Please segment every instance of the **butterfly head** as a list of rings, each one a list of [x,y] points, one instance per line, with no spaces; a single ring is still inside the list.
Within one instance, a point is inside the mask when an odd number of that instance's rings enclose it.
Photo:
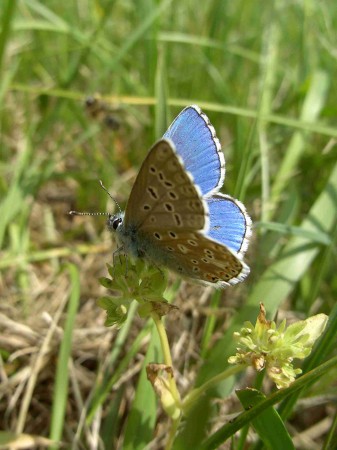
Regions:
[[[123,220],[124,214],[123,212],[119,212],[119,213],[113,215],[108,213],[107,226],[110,231],[117,232],[119,231],[123,224]]]

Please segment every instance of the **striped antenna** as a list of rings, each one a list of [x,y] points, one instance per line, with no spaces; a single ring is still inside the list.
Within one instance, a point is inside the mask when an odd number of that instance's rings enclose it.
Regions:
[[[83,212],[73,211],[69,211],[68,215],[87,216],[85,215],[94,216],[111,216],[111,214],[107,212]],[[115,199],[114,199],[106,188],[101,180],[99,180],[100,185],[102,188],[114,202],[117,206],[118,208],[120,213],[122,213],[122,211],[119,205]]]
[[[86,216],[107,216],[111,215],[110,213],[106,212],[83,212],[73,211],[69,211],[68,215]]]

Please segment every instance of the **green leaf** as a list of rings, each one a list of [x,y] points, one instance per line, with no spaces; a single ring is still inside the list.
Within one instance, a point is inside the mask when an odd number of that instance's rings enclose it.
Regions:
[[[115,325],[119,327],[124,323],[127,317],[128,309],[124,300],[120,299],[115,299],[111,297],[102,297],[96,301],[97,305],[106,310],[107,315],[105,323],[107,327]]]
[[[313,243],[317,243],[325,245],[331,245],[332,242],[329,234],[323,232],[318,230],[312,231],[295,226],[291,226],[283,223],[271,222],[260,222],[253,225],[258,229],[262,229],[266,230],[275,231],[281,234],[287,234],[295,236],[299,236],[307,239],[312,241]]]
[[[269,407],[256,417],[251,422],[259,436],[267,448],[274,450],[291,450],[295,449],[290,436],[282,420],[274,407]],[[266,399],[265,395],[256,389],[247,389],[237,390],[236,393],[244,409],[247,410],[257,405]]]
[[[310,356],[304,361],[303,368],[303,373],[308,372],[316,367],[324,361],[330,353],[334,351],[337,338],[337,305],[334,305],[328,320],[325,330]],[[278,409],[279,412],[283,418],[289,417],[298,399],[304,393],[301,391],[297,391],[283,401]]]

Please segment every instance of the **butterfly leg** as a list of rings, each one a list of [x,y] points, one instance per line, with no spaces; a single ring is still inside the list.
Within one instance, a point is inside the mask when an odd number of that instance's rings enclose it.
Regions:
[[[119,261],[121,266],[123,264],[123,260],[122,260],[121,256],[124,250],[124,246],[120,246],[120,247],[116,249],[113,253],[113,263],[114,269],[116,265],[115,262],[117,255],[119,256]],[[125,276],[127,276],[128,268],[128,260],[127,256],[124,251],[125,260],[125,264],[126,268],[125,272]]]
[[[164,272],[158,264],[157,264],[152,260],[150,260],[151,265],[153,265],[158,271],[162,276],[164,280],[165,279],[165,275]]]

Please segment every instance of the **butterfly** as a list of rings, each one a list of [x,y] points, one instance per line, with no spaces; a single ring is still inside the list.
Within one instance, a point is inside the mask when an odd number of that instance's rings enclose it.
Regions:
[[[143,163],[134,183],[125,211],[112,215],[108,215],[107,225],[110,230],[115,233],[121,250],[135,257],[143,258],[159,267],[165,267],[183,276],[205,284],[220,288],[235,284],[245,279],[249,272],[249,268],[243,260],[251,232],[251,220],[242,203],[231,197],[218,192],[223,185],[225,174],[225,162],[220,143],[208,118],[197,105],[187,107],[179,114],[161,139],[153,145]]]

